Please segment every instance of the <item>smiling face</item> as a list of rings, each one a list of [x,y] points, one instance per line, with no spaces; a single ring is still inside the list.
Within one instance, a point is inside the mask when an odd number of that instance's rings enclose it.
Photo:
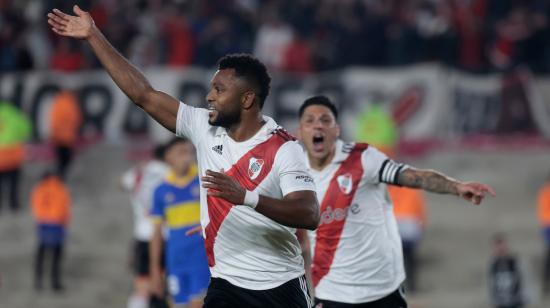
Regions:
[[[245,81],[236,76],[234,69],[223,69],[216,72],[211,82],[211,88],[206,98],[208,102],[209,116],[209,120],[208,121],[210,125],[228,128],[232,125],[239,123],[241,119],[241,101],[245,92]]]
[[[336,121],[335,116],[328,107],[321,105],[310,105],[304,109],[304,111],[300,119],[299,128],[300,137],[308,153],[309,158],[324,161],[334,153],[335,143],[340,134],[340,128]]]

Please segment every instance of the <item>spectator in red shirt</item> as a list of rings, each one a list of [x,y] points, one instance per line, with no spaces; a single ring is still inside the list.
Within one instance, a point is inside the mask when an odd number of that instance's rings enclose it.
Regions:
[[[84,62],[83,53],[79,49],[77,44],[76,46],[74,42],[64,39],[60,39],[57,43],[56,48],[50,62],[50,68],[54,70],[72,72],[80,69],[84,67]]]

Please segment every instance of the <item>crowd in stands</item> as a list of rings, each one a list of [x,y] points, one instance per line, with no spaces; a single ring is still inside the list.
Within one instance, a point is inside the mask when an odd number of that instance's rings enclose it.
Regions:
[[[50,69],[69,72],[100,67],[98,63],[84,44],[55,36],[46,22],[46,12],[55,7],[72,14],[72,5],[76,3],[92,14],[96,24],[116,47],[135,64],[141,67],[155,66],[182,67],[190,65],[212,67],[221,55],[236,52],[252,52],[274,70],[301,73],[324,71],[352,66],[398,66],[424,62],[438,62],[472,72],[501,72],[523,65],[538,73],[550,72],[550,37],[549,29],[550,1],[544,0],[213,0],[209,1],[191,0],[70,0],[0,0],[0,72]]]

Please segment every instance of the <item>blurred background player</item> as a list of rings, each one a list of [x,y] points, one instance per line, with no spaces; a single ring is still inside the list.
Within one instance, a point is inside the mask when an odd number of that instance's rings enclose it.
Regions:
[[[166,160],[171,170],[164,182],[155,189],[151,214],[155,221],[154,232],[150,247],[153,292],[160,298],[163,294],[164,281],[161,265],[161,260],[163,245],[163,228],[166,227],[168,231],[168,236],[165,247],[165,253],[166,275],[169,292],[172,298],[173,307],[181,307],[198,308],[203,306],[203,299],[209,284],[210,275],[204,243],[204,239],[200,233],[185,235],[200,223],[200,208],[199,203],[200,185],[195,162],[195,151],[191,142],[187,139],[175,138],[166,147]]]
[[[487,193],[495,194],[491,188],[483,184],[459,182],[435,171],[416,169],[389,159],[386,155],[368,144],[346,143],[339,139],[340,129],[337,123],[338,112],[334,104],[326,96],[315,96],[306,100],[299,109],[299,131],[301,140],[306,148],[309,168],[316,185],[321,208],[321,220],[319,228],[310,234],[312,257],[312,279],[315,287],[316,307],[330,308],[345,307],[365,307],[402,308],[407,307],[401,286],[405,278],[402,249],[397,226],[386,184],[418,188],[432,192],[459,196],[475,204],[479,204]]]
[[[518,256],[511,251],[506,238],[504,234],[498,233],[493,236],[492,243],[492,256],[489,267],[488,276],[488,281],[489,295],[492,306],[496,308],[517,308],[524,307],[533,302],[536,298],[536,294],[529,268],[525,262]]]
[[[31,123],[26,115],[20,111],[17,107],[10,103],[5,101],[0,101],[0,211],[1,213],[4,195],[7,191],[8,198],[7,199],[10,209],[15,212],[20,208],[19,184],[21,173],[21,168],[25,159],[25,144],[29,139],[31,135]]]
[[[422,191],[420,190],[392,185],[387,186],[393,206],[394,214],[397,222],[399,234],[401,239],[406,277],[406,290],[409,292],[416,292],[418,279],[417,274],[418,270],[417,249],[422,239],[426,224],[426,216],[425,199]]]
[[[158,145],[154,148],[152,159],[128,170],[121,176],[121,185],[126,191],[131,192],[131,201],[133,209],[134,219],[134,242],[132,245],[132,264],[135,275],[134,286],[134,292],[130,297],[128,301],[128,308],[136,308],[147,307],[149,303],[150,285],[150,270],[149,243],[152,237],[154,227],[149,215],[153,199],[153,194],[155,189],[165,178],[169,169],[164,160],[164,145]]]
[[[70,214],[71,200],[69,192],[62,179],[55,172],[46,171],[39,182],[32,190],[31,199],[32,212],[37,226],[38,242],[35,260],[35,288],[40,291],[43,287],[42,281],[45,257],[46,259],[49,254],[51,258],[51,276],[52,288],[56,291],[62,291],[63,287],[61,275],[61,265],[63,254],[66,231],[70,218]]]
[[[544,245],[545,255],[544,259],[543,272],[543,290],[546,296],[550,291],[550,175],[546,182],[540,189],[538,196],[538,214],[539,220],[542,230]]]
[[[57,171],[60,176],[65,179],[67,171],[73,159],[74,150],[82,123],[82,115],[76,95],[70,91],[61,91],[53,98],[53,102],[50,111],[50,141],[55,150],[57,167]]]

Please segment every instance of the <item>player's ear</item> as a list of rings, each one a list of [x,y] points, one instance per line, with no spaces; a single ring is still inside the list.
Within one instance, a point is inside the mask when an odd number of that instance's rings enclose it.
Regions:
[[[256,99],[256,93],[255,95],[254,91],[251,90],[245,92],[242,97],[241,102],[242,107],[247,110],[251,108],[253,106]]]

